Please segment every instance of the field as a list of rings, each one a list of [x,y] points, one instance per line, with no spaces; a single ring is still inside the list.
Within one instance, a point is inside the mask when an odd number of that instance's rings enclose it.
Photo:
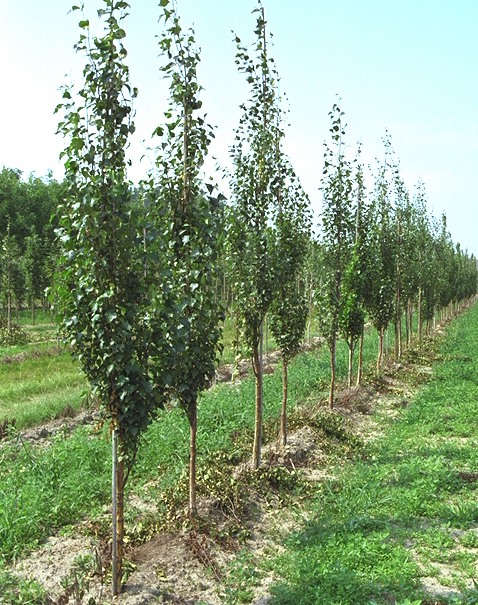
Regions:
[[[369,330],[364,348],[368,371],[363,388],[339,390],[335,412],[325,409],[329,376],[328,352],[322,347],[303,352],[290,368],[290,443],[284,451],[276,445],[281,398],[281,370],[266,375],[263,465],[255,472],[247,464],[250,457],[254,417],[254,382],[249,376],[233,383],[218,384],[202,397],[199,410],[198,459],[199,519],[192,524],[184,514],[187,498],[188,421],[177,407],[165,411],[145,434],[126,493],[127,573],[125,592],[114,601],[120,603],[251,603],[272,595],[276,604],[407,604],[476,603],[476,555],[478,547],[477,462],[478,306],[406,353],[400,364],[390,361],[380,377],[370,370],[376,359],[377,334]],[[36,335],[34,345],[1,350],[0,418],[16,418],[15,427],[0,449],[0,603],[106,603],[110,601],[110,515],[111,447],[107,430],[98,427],[96,407],[84,396],[87,386],[67,351],[58,349],[53,327],[43,323],[27,329]],[[342,378],[346,375],[347,350],[340,342],[337,367]]]

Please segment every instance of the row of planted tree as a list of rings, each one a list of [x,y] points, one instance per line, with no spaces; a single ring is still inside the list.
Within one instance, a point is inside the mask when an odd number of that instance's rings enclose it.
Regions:
[[[323,202],[320,236],[314,238],[309,201],[283,148],[284,116],[278,93],[278,75],[270,55],[263,6],[257,5],[256,40],[250,52],[236,35],[236,63],[251,87],[231,149],[230,200],[226,200],[201,172],[213,131],[201,114],[197,68],[200,59],[192,30],[182,31],[174,2],[161,0],[163,30],[158,39],[164,74],[170,81],[170,104],[163,123],[155,129],[155,168],[137,188],[127,179],[128,136],[134,131],[132,102],[138,91],[130,85],[122,22],[129,5],[122,1],[105,0],[99,16],[106,21],[104,37],[89,39],[89,21],[83,16],[80,22],[82,33],[75,48],[87,56],[82,88],[76,93],[72,87],[64,87],[59,132],[66,138],[64,191],[57,215],[57,237],[63,251],[55,277],[54,299],[65,335],[98,397],[113,437],[114,482],[113,509],[114,542],[113,593],[120,592],[123,525],[124,487],[143,432],[172,399],[186,412],[190,427],[190,514],[196,511],[196,456],[197,404],[199,394],[212,383],[221,346],[221,329],[225,311],[235,318],[239,345],[250,354],[256,385],[256,418],[253,451],[253,468],[261,465],[263,348],[265,318],[282,353],[284,392],[281,439],[286,444],[287,367],[302,343],[308,319],[315,316],[330,347],[332,376],[329,403],[334,401],[336,339],[342,335],[350,345],[350,369],[357,344],[359,351],[366,318],[374,324],[380,335],[378,366],[382,363],[384,331],[391,322],[396,329],[396,356],[402,354],[401,323],[405,321],[407,342],[412,338],[412,313],[419,313],[419,332],[435,318],[438,309],[449,309],[476,294],[476,262],[450,240],[444,217],[439,225],[427,214],[424,188],[420,184],[411,199],[404,185],[388,136],[385,140],[385,158],[375,171],[375,185],[367,194],[360,151],[352,162],[345,155],[343,114],[336,104],[331,112],[331,142],[326,145],[322,182]]]
[[[52,285],[53,277],[59,256],[59,247],[56,241],[54,230],[55,226],[51,219],[63,197],[64,186],[53,179],[51,173],[44,179],[30,175],[26,181],[22,179],[22,173],[18,170],[3,167],[0,173],[0,232],[2,236],[2,247],[0,257],[0,294],[6,322],[11,330],[13,307],[16,312],[27,304],[32,309],[32,322],[35,323],[35,309],[38,304],[47,305],[45,293],[46,288]]]

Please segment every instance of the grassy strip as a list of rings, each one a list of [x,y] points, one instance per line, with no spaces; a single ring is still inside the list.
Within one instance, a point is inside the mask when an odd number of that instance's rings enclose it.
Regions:
[[[77,430],[73,438],[65,439],[60,433],[46,451],[35,450],[20,440],[0,450],[0,551],[5,560],[20,556],[62,525],[81,519],[97,505],[106,504],[109,499],[110,465],[110,445],[103,439],[92,438],[83,430]],[[249,451],[254,423],[254,380],[249,378],[236,385],[219,385],[205,394],[200,400],[198,438],[199,466],[216,457],[220,451],[231,461]],[[180,409],[161,414],[145,435],[139,451],[133,475],[128,485],[130,489],[140,489],[144,483],[153,482],[156,496],[163,499],[184,475],[187,461],[189,432],[186,417]],[[66,354],[54,361],[43,357],[29,359],[16,366],[10,364],[0,367],[0,384],[9,383],[0,396],[3,402],[9,397],[14,403],[10,409],[19,417],[21,412],[24,419],[45,415],[45,405],[40,405],[42,396],[52,398],[51,389],[54,384],[56,396],[71,396],[70,386],[78,376],[78,372]],[[320,350],[317,355],[300,355],[290,369],[290,407],[304,405],[310,397],[327,388],[329,371],[327,350]],[[270,428],[266,438],[275,438],[277,434],[273,419],[278,417],[281,400],[281,371],[265,377],[264,416]],[[345,345],[338,354],[339,366],[345,374],[347,354]],[[63,369],[54,370],[57,363],[64,363]],[[207,477],[200,477],[200,482],[207,486]]]
[[[337,472],[339,479],[324,481],[308,514],[312,521],[287,541],[287,553],[275,560],[275,570],[285,581],[273,590],[279,605],[326,603],[330,605],[405,603],[478,603],[476,557],[478,542],[478,505],[476,501],[476,488],[478,477],[478,305],[470,311],[453,323],[441,348],[442,362],[435,368],[433,380],[419,393],[408,409],[403,409],[399,420],[384,416],[380,421],[387,425],[387,433],[376,446],[372,460],[359,461]],[[423,588],[431,585],[431,577],[438,585],[439,599],[431,597]]]
[[[77,410],[82,405],[81,395],[86,389],[86,380],[80,373],[78,363],[74,362],[66,350],[59,357],[56,353],[52,355],[46,350],[38,349],[38,355],[27,358],[21,362],[0,363],[0,420],[16,418],[16,427],[20,429],[52,419],[69,405]]]
[[[105,440],[89,438],[84,428],[76,430],[71,438],[66,439],[59,433],[52,445],[44,451],[36,450],[28,443],[20,439],[0,450],[0,554],[6,560],[16,558],[35,546],[62,525],[74,523],[88,511],[92,511],[96,505],[106,501],[110,490],[110,477],[108,453],[109,447]]]
[[[36,582],[21,580],[11,575],[9,572],[0,570],[0,575],[1,601],[2,605],[45,605],[48,601],[48,596],[43,588]]]

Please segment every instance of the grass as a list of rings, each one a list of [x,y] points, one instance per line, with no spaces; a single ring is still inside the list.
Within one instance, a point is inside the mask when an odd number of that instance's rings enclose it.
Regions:
[[[443,361],[435,367],[433,379],[419,393],[408,409],[403,409],[399,419],[381,418],[387,429],[385,435],[375,446],[371,460],[360,460],[336,470],[337,479],[324,481],[307,514],[312,520],[288,540],[286,553],[275,561],[275,570],[284,580],[274,588],[275,603],[285,605],[290,603],[344,605],[399,603],[478,603],[478,594],[474,587],[477,579],[476,558],[478,511],[476,496],[478,457],[478,306],[457,320],[449,330],[440,352]],[[432,601],[423,589],[421,579],[431,576],[455,593]],[[448,566],[448,573],[444,574],[442,565]]]
[[[339,479],[323,482],[308,507],[309,523],[287,541],[287,552],[274,563],[276,572],[284,581],[273,590],[278,602],[345,604],[418,603],[423,599],[419,579],[425,574],[434,575],[445,547],[451,551],[447,563],[455,565],[458,573],[471,581],[475,569],[467,549],[475,548],[478,508],[473,499],[476,462],[476,390],[478,383],[478,343],[478,309],[474,309],[451,329],[440,353],[443,362],[435,371],[434,379],[408,409],[402,409],[400,420],[377,417],[387,427],[387,436],[369,452],[369,461],[359,459],[346,467],[341,449]],[[82,519],[100,517],[108,503],[111,470],[110,444],[82,427],[69,438],[59,432],[45,452],[34,448],[18,438],[0,449],[0,554],[5,563],[23,555],[53,532]],[[240,485],[231,483],[233,465],[250,454],[254,417],[254,380],[248,377],[238,385],[218,385],[200,398],[198,433],[199,494],[238,491],[236,506],[240,506]],[[80,392],[86,387],[77,367],[66,352],[57,357],[25,350],[28,356],[21,364],[0,364],[0,418],[16,416],[19,429],[51,417],[68,404],[81,406]],[[188,456],[189,427],[183,411],[174,409],[160,415],[144,436],[127,490],[145,493],[159,502],[166,523],[174,505],[184,504],[187,487],[185,470]],[[325,347],[312,354],[301,354],[290,367],[290,401],[291,419],[327,393],[329,377],[329,353]],[[276,437],[282,385],[280,370],[265,377],[264,412],[266,442]],[[251,593],[248,584],[261,576],[246,553],[240,556],[224,598],[246,602]],[[365,365],[370,368],[375,364],[377,340],[374,330],[370,330],[365,341]],[[316,417],[314,429],[324,431],[324,439],[332,433],[336,441],[346,435],[340,422],[330,427]],[[347,375],[348,347],[341,341],[337,353],[338,374]],[[293,488],[293,477],[276,475],[260,479]],[[474,594],[456,580],[448,581],[472,599]],[[0,565],[0,590],[10,581]],[[345,444],[352,453],[357,444]]]
[[[20,604],[27,605],[43,605],[47,602],[48,596],[43,588],[35,582],[23,580],[17,578],[8,572],[0,570],[1,601],[2,605],[16,605]]]
[[[46,451],[36,450],[20,439],[0,449],[0,551],[6,561],[22,555],[59,527],[85,517],[96,505],[98,512],[109,500],[110,464],[110,445],[103,439],[93,437],[85,430],[78,429],[70,439],[58,434]],[[226,481],[232,465],[242,456],[249,456],[254,423],[254,380],[248,377],[237,386],[218,385],[200,398],[198,432],[198,459],[200,490],[213,490],[215,481]],[[42,355],[28,358],[20,364],[0,364],[0,417],[16,417],[18,429],[52,416],[68,402],[71,406],[80,402],[80,393],[85,385],[76,365],[65,351],[59,358]],[[143,438],[128,488],[141,490],[143,485],[151,483],[150,494],[164,503],[173,494],[173,504],[181,500],[187,485],[185,472],[188,455],[189,428],[185,414],[178,408],[160,414],[157,422],[153,423]],[[317,355],[300,355],[290,367],[290,408],[302,406],[328,385],[328,351],[320,350]],[[278,416],[281,403],[281,375],[280,371],[265,377],[264,411],[265,441],[276,437],[278,430]],[[220,454],[225,462],[223,475],[208,476],[200,468],[213,469]],[[340,354],[346,358],[346,350]]]
[[[73,361],[67,350],[60,353],[51,347],[35,348],[35,355],[27,356],[23,362],[0,363],[0,420],[7,418],[11,420],[16,418],[16,426],[19,430],[57,417],[67,406],[78,409],[83,405],[82,394],[87,388],[86,380],[80,372],[79,364]]]
[[[97,505],[106,502],[110,489],[110,462],[108,457],[109,447],[105,440],[91,439],[85,429],[78,429],[70,439],[59,433],[49,448],[43,451],[35,449],[28,443],[19,438],[0,450],[0,553],[3,560],[11,560],[23,555],[61,526],[76,522]]]

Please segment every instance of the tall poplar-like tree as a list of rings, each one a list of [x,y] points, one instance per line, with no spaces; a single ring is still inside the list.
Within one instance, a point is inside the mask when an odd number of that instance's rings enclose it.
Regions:
[[[355,185],[356,208],[355,213],[355,228],[354,241],[346,268],[343,282],[342,303],[340,307],[339,328],[348,345],[349,349],[348,387],[352,387],[353,373],[353,360],[356,346],[359,342],[359,357],[357,367],[357,385],[360,385],[362,377],[364,331],[365,321],[365,311],[366,301],[372,276],[374,259],[370,253],[368,238],[370,227],[368,220],[368,210],[365,204],[365,191],[363,169],[361,162],[361,149],[359,145],[354,181]]]
[[[372,284],[373,289],[368,301],[368,311],[373,323],[379,334],[379,341],[377,363],[377,371],[382,367],[384,356],[384,342],[385,330],[395,315],[395,290],[396,262],[395,247],[396,239],[394,230],[393,209],[391,202],[391,188],[389,180],[391,145],[388,134],[385,139],[385,159],[379,166],[375,181],[374,201],[375,221],[375,253],[377,260],[376,274]]]
[[[144,247],[143,230],[131,208],[131,184],[128,180],[126,152],[129,136],[134,130],[132,119],[132,101],[138,91],[131,87],[123,42],[126,35],[122,22],[130,5],[122,1],[105,0],[97,15],[105,21],[104,36],[89,40],[89,20],[83,17],[79,24],[83,32],[74,49],[86,55],[87,62],[83,72],[83,86],[76,97],[70,87],[64,88],[63,101],[56,110],[63,109],[64,117],[57,128],[68,142],[64,151],[67,191],[65,203],[59,208],[60,224],[58,234],[63,248],[62,271],[57,280],[58,309],[66,337],[100,401],[104,420],[110,427],[113,440],[113,470],[113,595],[121,591],[124,525],[124,487],[133,463],[141,434],[151,421],[158,406],[162,407],[163,367],[149,361],[155,351],[164,349],[161,310],[163,306],[151,273],[144,272],[145,265],[158,255],[162,247],[158,240],[156,251]]]
[[[322,229],[322,266],[320,270],[321,281],[318,302],[319,323],[322,334],[327,340],[330,352],[331,378],[329,396],[329,407],[333,409],[336,373],[336,344],[340,326],[340,320],[344,301],[342,289],[346,270],[349,263],[351,250],[354,238],[352,165],[345,157],[343,137],[345,133],[344,114],[337,103],[330,112],[332,147],[325,143],[325,160],[322,180],[323,208],[321,215]]]
[[[304,285],[300,279],[308,254],[310,238],[310,203],[299,182],[292,167],[285,158],[278,157],[278,163],[281,168],[280,177],[274,187],[277,201],[272,265],[275,273],[275,289],[271,307],[271,330],[282,356],[283,392],[280,438],[282,445],[286,445],[287,439],[288,364],[298,354],[304,334],[308,315],[308,301]]]
[[[278,112],[276,89],[276,71],[268,53],[265,16],[261,2],[254,11],[257,15],[255,34],[257,38],[251,55],[238,36],[234,37],[237,47],[236,62],[240,71],[244,73],[251,88],[251,98],[241,106],[243,113],[231,151],[234,166],[231,181],[231,219],[228,235],[228,244],[233,277],[236,314],[242,342],[251,352],[253,370],[256,380],[255,424],[253,454],[253,467],[258,468],[260,463],[262,438],[263,392],[263,360],[262,355],[265,318],[272,302],[275,285],[274,272],[271,263],[271,250],[270,223],[273,218],[277,197],[273,190],[275,182],[280,176],[280,169],[277,163],[277,141],[281,135],[277,132]]]
[[[170,370],[170,388],[187,417],[190,425],[189,512],[193,516],[196,512],[196,442],[199,394],[210,385],[215,373],[215,363],[220,347],[220,323],[223,318],[222,308],[217,299],[215,281],[217,265],[218,220],[221,200],[212,196],[213,186],[206,182],[201,170],[213,132],[199,113],[202,104],[199,98],[201,88],[197,80],[197,67],[200,59],[193,30],[183,31],[174,4],[161,0],[165,28],[159,39],[159,46],[166,63],[162,70],[170,82],[170,99],[166,126],[157,128],[156,134],[162,136],[163,142],[157,148],[156,177],[151,184],[150,198],[155,201],[150,210],[168,243],[166,254],[170,281],[169,295],[173,311],[168,322],[171,326],[169,351],[164,351]]]

